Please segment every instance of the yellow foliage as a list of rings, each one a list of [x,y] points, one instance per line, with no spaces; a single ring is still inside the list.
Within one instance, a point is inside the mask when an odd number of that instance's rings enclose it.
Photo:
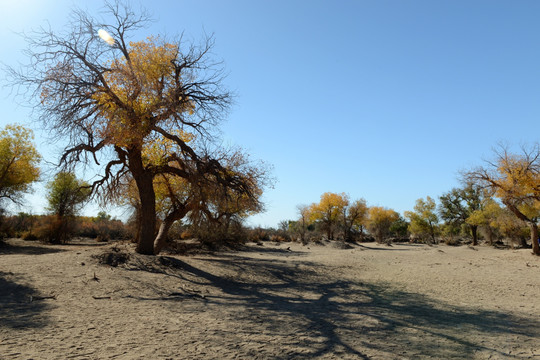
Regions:
[[[32,143],[33,137],[32,131],[19,125],[7,125],[5,129],[0,132],[0,198],[9,198],[16,201],[21,193],[28,191],[31,183],[38,180],[40,174],[40,170],[38,166],[41,157]]]
[[[540,173],[532,169],[530,161],[524,157],[509,154],[499,159],[497,171],[498,173],[498,185],[495,189],[495,195],[503,199],[508,198],[529,198],[540,197]]]
[[[347,194],[343,193],[340,194],[328,192],[321,195],[320,202],[316,204],[311,205],[310,211],[311,221],[321,220],[329,222],[336,222],[341,214],[343,210],[343,208],[349,204],[349,200]]]
[[[382,224],[390,224],[399,219],[399,214],[393,210],[384,207],[374,206],[369,208],[368,213],[369,224],[373,226],[378,226]]]
[[[161,137],[145,142],[142,146],[142,155],[146,166],[147,164],[157,165],[166,165],[167,161],[168,155],[174,153],[180,153],[181,150],[176,142],[167,138]],[[185,143],[189,143],[195,139],[195,135],[181,130],[177,129],[175,130],[171,130],[171,134],[176,136],[181,139]]]
[[[435,241],[435,234],[438,221],[438,217],[436,213],[436,203],[431,197],[427,196],[425,200],[421,198],[417,200],[413,211],[407,211],[403,214],[410,220],[409,229],[412,235],[421,236],[431,236],[432,240]]]
[[[382,242],[384,238],[388,233],[392,224],[399,219],[399,214],[393,210],[382,207],[374,206],[369,208],[368,213],[368,221],[367,225],[368,229],[377,240],[378,242]]]
[[[93,93],[92,98],[99,105],[100,113],[96,125],[99,136],[106,139],[112,144],[122,147],[133,145],[142,145],[144,138],[150,134],[152,122],[159,117],[160,121],[167,122],[172,113],[184,113],[188,115],[194,114],[195,104],[183,94],[178,93],[182,79],[175,69],[175,62],[179,53],[178,45],[164,42],[160,39],[155,37],[149,37],[146,41],[134,42],[129,43],[129,56],[111,60],[108,65],[108,70],[103,75],[104,83]],[[44,92],[41,96],[46,98],[48,92]],[[171,114],[163,114],[168,110]]]

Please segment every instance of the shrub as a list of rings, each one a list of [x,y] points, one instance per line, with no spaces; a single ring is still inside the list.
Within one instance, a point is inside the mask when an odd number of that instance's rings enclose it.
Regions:
[[[80,217],[78,219],[75,231],[76,236],[93,238],[99,241],[108,241],[112,239],[126,239],[128,232],[125,225],[120,220],[112,219],[109,217],[97,216],[99,217]]]
[[[51,215],[47,216],[40,217],[39,221],[40,220],[35,229],[35,234],[38,239],[44,240],[51,243],[56,244],[66,243],[72,236],[74,228],[74,220],[70,217],[62,217]]]
[[[265,241],[269,241],[270,239],[270,235],[268,230],[261,228],[255,228],[248,231],[248,241],[259,243]]]
[[[25,231],[19,236],[24,240],[32,241],[36,240],[39,240],[39,238],[37,234],[32,231]]]
[[[291,241],[290,237],[286,236],[282,234],[275,234],[277,235],[272,235],[270,236],[270,240],[276,242],[289,242]]]
[[[460,246],[461,244],[461,240],[459,237],[449,236],[444,238],[444,243],[449,246]]]

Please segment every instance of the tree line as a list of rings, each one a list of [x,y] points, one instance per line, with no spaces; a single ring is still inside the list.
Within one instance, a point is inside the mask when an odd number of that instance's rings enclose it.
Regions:
[[[403,216],[391,209],[378,206],[368,207],[364,198],[352,201],[347,193],[323,193],[317,203],[297,206],[298,218],[294,220],[282,221],[279,227],[290,236],[304,243],[309,240],[324,238],[328,240],[361,241],[372,239],[380,243],[389,243],[396,240],[429,243],[433,244],[443,241],[449,244],[455,244],[461,241],[469,241],[473,245],[477,245],[480,237],[492,245],[506,240],[524,247],[531,247],[535,255],[540,255],[538,227],[538,221],[540,217],[540,146],[536,144],[530,148],[522,148],[520,153],[510,153],[507,147],[501,146],[494,152],[494,159],[481,166],[462,172],[461,177],[462,186],[454,188],[438,197],[439,202],[429,196],[417,200],[413,209],[404,212]]]

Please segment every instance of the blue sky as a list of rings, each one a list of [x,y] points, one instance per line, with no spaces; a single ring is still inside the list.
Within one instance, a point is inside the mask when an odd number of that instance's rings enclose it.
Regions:
[[[296,205],[316,202],[323,192],[348,192],[353,199],[364,197],[369,205],[386,206],[401,212],[412,209],[417,198],[429,196],[437,197],[459,184],[457,171],[481,164],[498,142],[504,141],[516,147],[538,141],[540,100],[540,1],[351,1],[165,1],[155,0],[142,3],[158,19],[146,33],[175,35],[184,32],[187,38],[200,39],[204,32],[215,35],[214,57],[223,60],[228,76],[224,84],[238,94],[236,102],[222,127],[225,142],[242,146],[256,159],[261,159],[272,165],[277,184],[265,194],[267,212],[249,219],[252,225],[275,226],[280,220],[296,218]],[[81,1],[0,0],[0,61],[10,64],[25,60],[20,52],[24,45],[14,33],[35,28],[47,20],[55,28],[61,28],[74,3],[91,10],[99,8],[99,0],[90,6]],[[31,124],[28,109],[16,105],[5,88],[0,92],[1,126],[14,122]],[[47,160],[55,160],[53,146],[34,124],[39,149]],[[43,212],[43,190],[37,185],[35,194],[28,197],[36,213]],[[87,213],[96,213],[95,207],[88,207]]]

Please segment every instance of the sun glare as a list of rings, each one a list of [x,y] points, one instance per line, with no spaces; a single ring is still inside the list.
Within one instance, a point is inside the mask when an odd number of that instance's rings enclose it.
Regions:
[[[98,36],[107,43],[112,46],[115,42],[114,38],[105,30],[103,29],[99,29],[98,32]]]

